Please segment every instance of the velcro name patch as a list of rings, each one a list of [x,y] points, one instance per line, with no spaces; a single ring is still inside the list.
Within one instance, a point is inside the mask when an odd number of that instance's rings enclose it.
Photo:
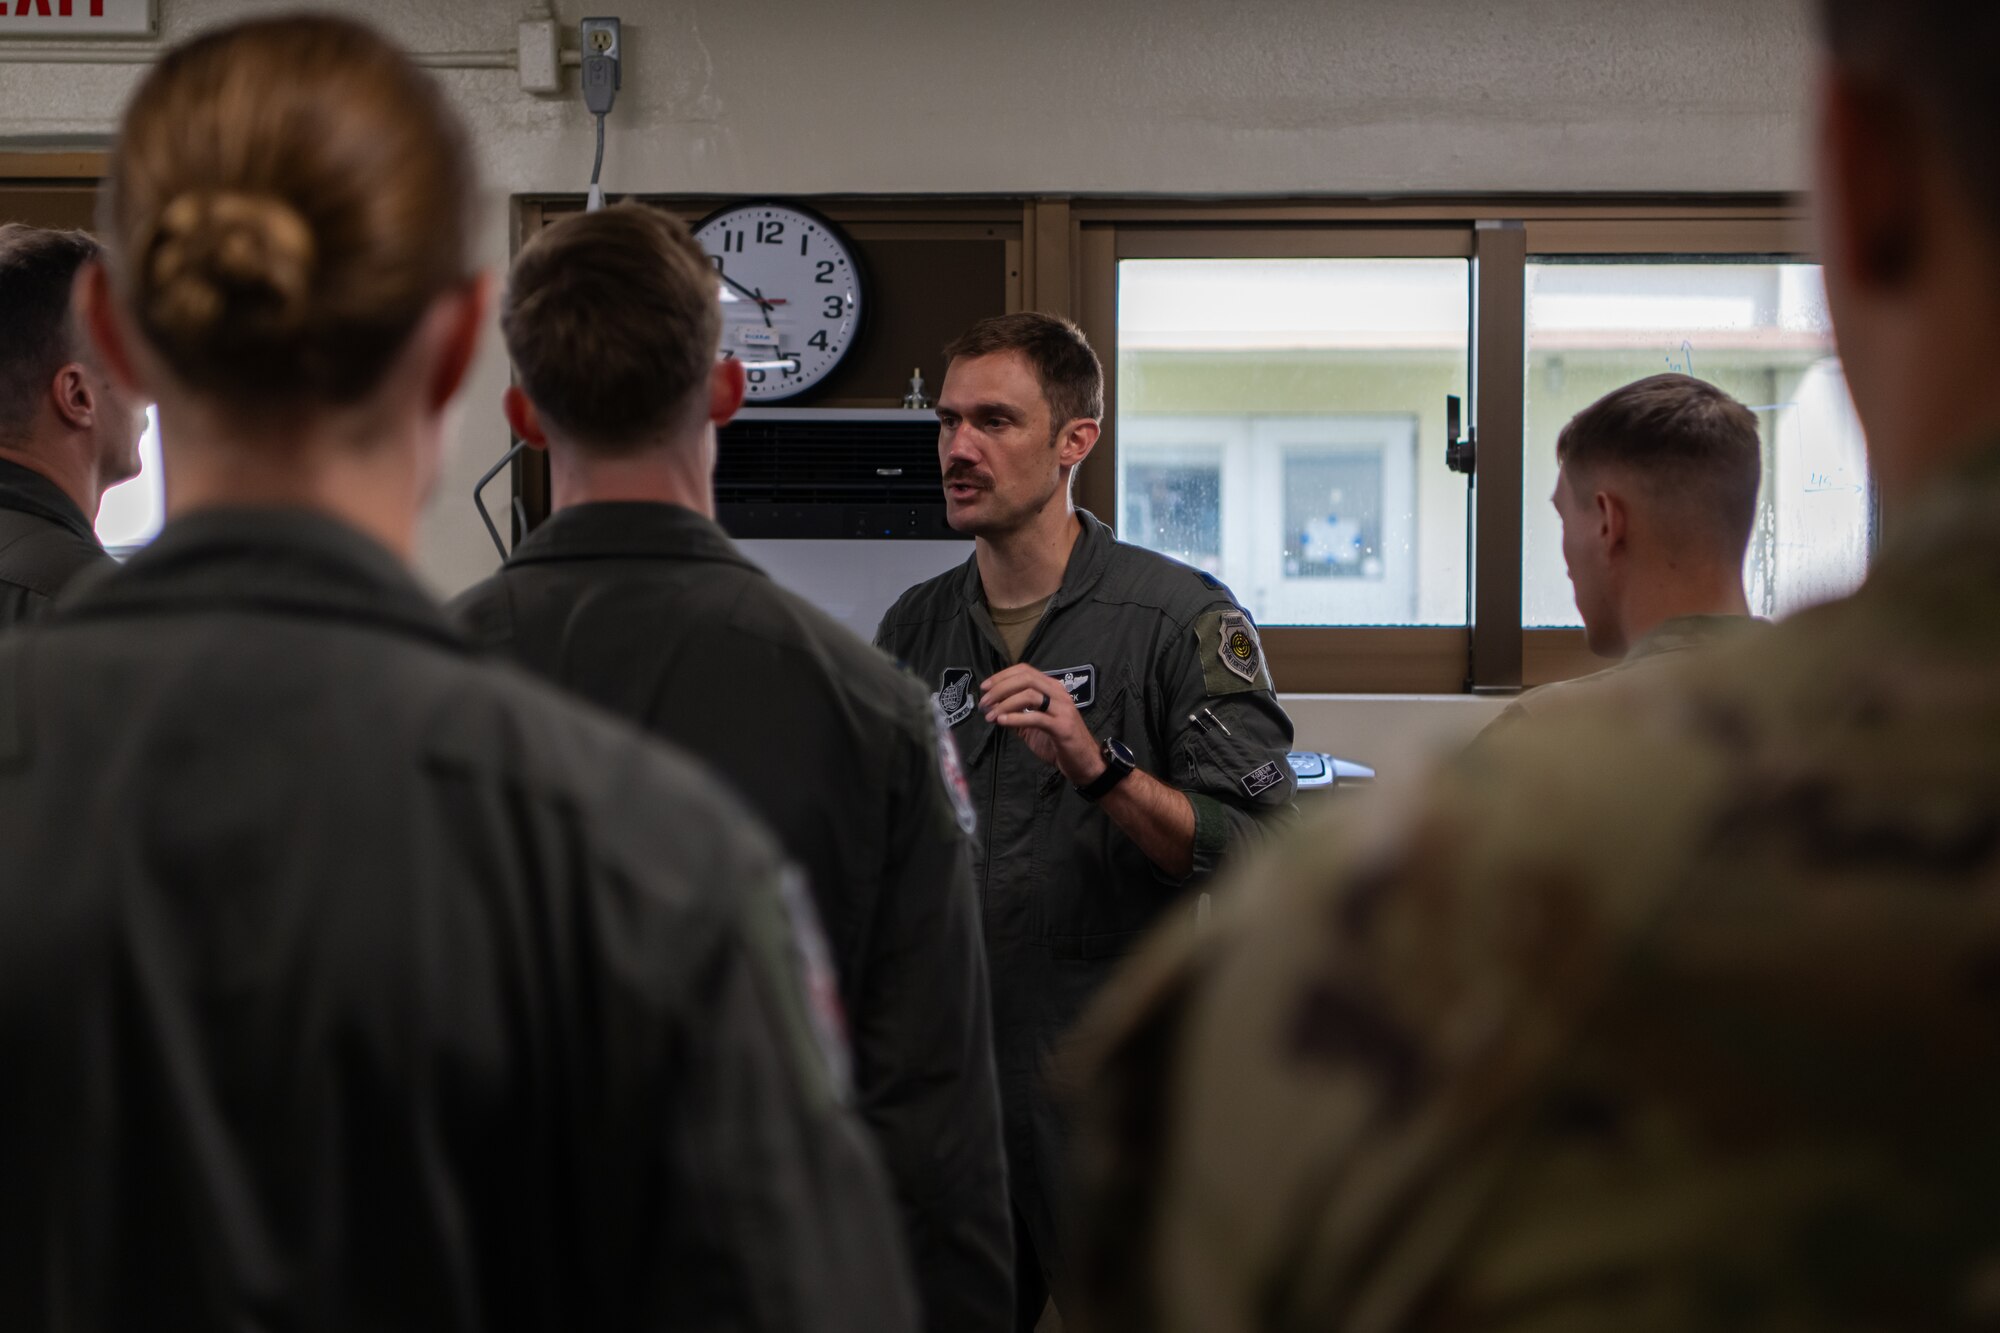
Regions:
[[[1283,766],[1274,760],[1268,762],[1242,777],[1240,782],[1247,795],[1253,798],[1283,781],[1285,775]]]
[[[1062,683],[1073,703],[1080,711],[1086,709],[1094,702],[1096,677],[1094,663],[1052,670],[1045,673]]]

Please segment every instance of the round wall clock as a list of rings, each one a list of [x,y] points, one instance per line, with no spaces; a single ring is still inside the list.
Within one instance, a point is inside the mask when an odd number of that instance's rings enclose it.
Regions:
[[[818,384],[839,365],[851,348],[860,325],[864,302],[859,266],[850,243],[830,221],[797,206],[777,203],[750,203],[723,208],[701,221],[694,234],[722,278],[723,326],[721,353],[745,363],[749,401],[770,402],[792,397]]]

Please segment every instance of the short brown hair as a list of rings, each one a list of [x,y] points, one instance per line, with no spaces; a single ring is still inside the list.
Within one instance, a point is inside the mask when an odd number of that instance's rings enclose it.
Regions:
[[[720,342],[721,316],[717,271],[681,222],[659,209],[630,202],[564,219],[546,228],[525,247],[514,264],[502,308],[502,330],[524,390],[539,412],[573,443],[608,451],[636,445],[682,418],[713,372]]]
[[[1710,383],[1682,374],[1658,374],[1612,391],[1575,415],[1559,433],[1556,452],[1571,485],[1581,492],[1578,476],[1606,466],[1623,469],[1638,477],[1650,496],[1673,505],[1713,533],[1740,561],[1754,525],[1761,474],[1761,443],[1757,419],[1742,403]]]
[[[944,348],[946,362],[1013,351],[1023,355],[1035,371],[1056,428],[1081,418],[1100,420],[1104,413],[1103,373],[1100,361],[1080,329],[1066,318],[1041,312],[1022,312],[982,319]]]
[[[2000,174],[1992,169],[1993,144],[2000,139],[2000,78],[1994,77],[1994,58],[2000,51],[2000,5],[1962,0],[1821,0],[1822,29],[1829,49],[1839,66],[1885,86],[1919,113],[1937,137],[1968,196],[1975,200],[1990,230],[2000,233]]]
[[[352,20],[328,16],[298,16],[233,23],[169,51],[146,77],[125,111],[100,207],[100,226],[120,298],[175,375],[189,387],[250,409],[302,400],[339,404],[360,400],[378,384],[435,298],[470,279],[470,233],[477,186],[468,137],[435,83],[388,40]]]
[[[0,357],[0,441],[12,443],[24,440],[40,400],[60,367],[79,359],[83,351],[71,310],[71,293],[78,270],[101,252],[97,241],[82,231],[44,229],[16,223],[0,225]]]

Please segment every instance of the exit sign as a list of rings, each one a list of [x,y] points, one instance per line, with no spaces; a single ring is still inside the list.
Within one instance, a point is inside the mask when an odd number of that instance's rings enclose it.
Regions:
[[[156,0],[0,0],[0,39],[25,36],[43,36],[73,38],[108,37],[151,37],[156,31]]]

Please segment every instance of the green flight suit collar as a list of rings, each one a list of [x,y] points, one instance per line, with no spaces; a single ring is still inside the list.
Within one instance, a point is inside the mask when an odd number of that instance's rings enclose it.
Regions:
[[[7,459],[0,459],[0,507],[33,515],[58,525],[95,544],[98,540],[92,524],[72,499],[53,481],[30,468]]]
[[[185,611],[255,610],[367,623],[462,650],[467,647],[435,601],[394,554],[357,529],[326,514],[299,508],[217,507],[171,520],[156,538],[123,565],[79,592],[58,614],[63,618],[83,619]]]
[[[623,558],[653,558],[715,561],[763,572],[745,557],[717,523],[684,506],[654,501],[598,501],[567,507],[557,512],[525,538],[507,558],[507,566],[578,559]]]
[[[1111,529],[1086,510],[1078,509],[1075,513],[1080,525],[1080,531],[1070,553],[1060,585],[1050,601],[1044,617],[1062,607],[1079,600],[1093,589],[1104,574],[1117,543]],[[963,568],[961,596],[968,605],[984,607],[985,598],[975,550]]]
[[[1075,510],[1081,529],[1068,557],[1062,582],[1047,604],[1025,647],[1031,650],[1059,609],[1084,598],[1102,577],[1117,542],[1110,529],[1087,510]],[[985,598],[976,550],[964,565],[960,592],[969,617],[1003,663],[1013,660],[1004,639],[993,621]]]

